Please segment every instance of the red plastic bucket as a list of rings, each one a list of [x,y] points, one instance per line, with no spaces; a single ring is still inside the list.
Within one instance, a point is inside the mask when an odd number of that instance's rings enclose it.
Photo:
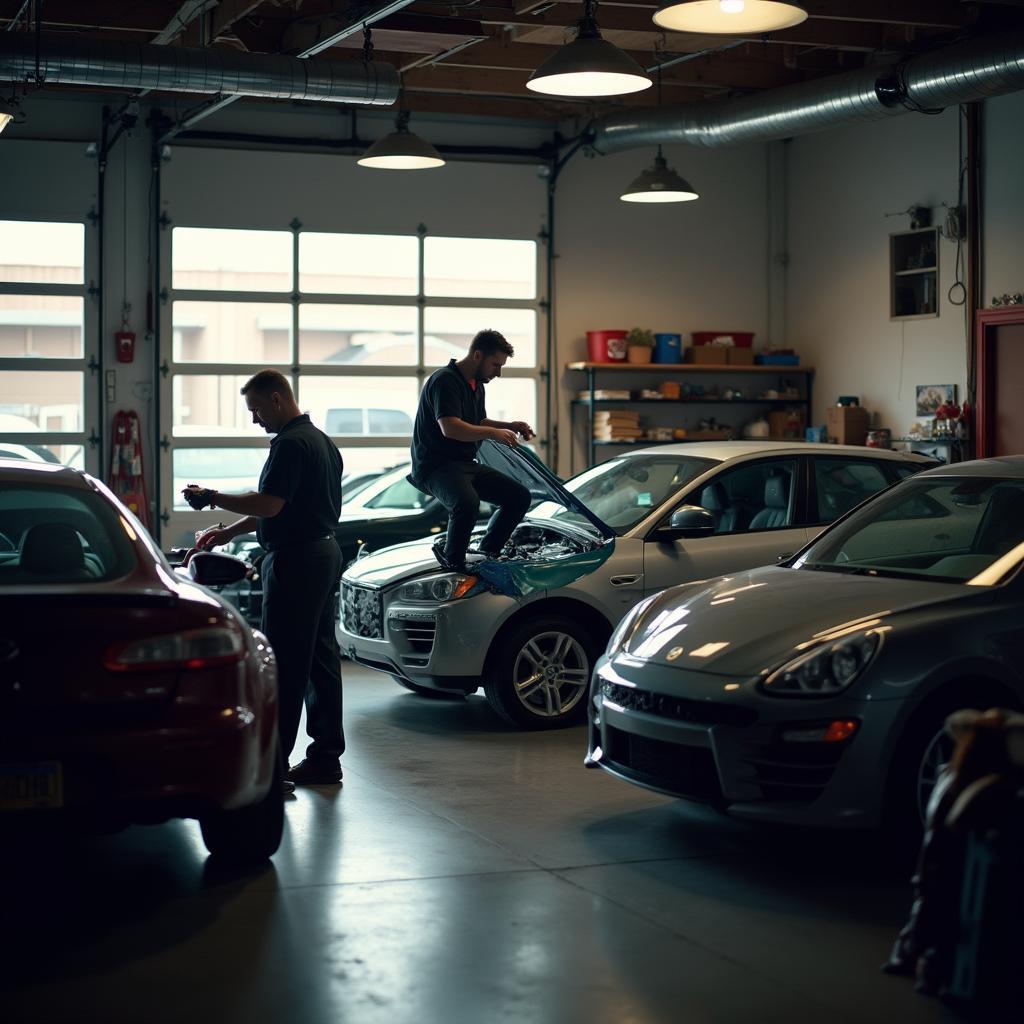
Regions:
[[[752,346],[753,332],[717,331],[694,331],[693,336],[693,342],[695,346],[711,344],[716,338],[725,337],[731,338],[733,345],[737,347],[748,348]]]
[[[588,349],[588,357],[590,362],[625,362],[627,354],[626,338],[628,332],[624,330],[614,331],[587,331]]]

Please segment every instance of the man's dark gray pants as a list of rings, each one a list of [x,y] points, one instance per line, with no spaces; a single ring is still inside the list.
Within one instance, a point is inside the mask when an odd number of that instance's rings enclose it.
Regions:
[[[438,499],[449,512],[449,517],[444,555],[452,564],[461,564],[465,558],[473,528],[479,516],[480,500],[486,501],[498,507],[490,519],[479,548],[496,554],[502,548],[528,509],[531,497],[528,489],[504,474],[475,462],[454,461],[433,471],[425,480],[423,489]]]
[[[345,747],[342,719],[342,685],[339,650],[335,632],[336,605],[335,596],[342,566],[341,550],[333,537],[281,547],[267,554],[262,565],[263,587],[262,629],[270,641],[277,660],[279,695],[279,733],[285,766],[295,743],[304,702],[307,714],[307,731],[312,740],[305,756],[316,760],[337,761]]]

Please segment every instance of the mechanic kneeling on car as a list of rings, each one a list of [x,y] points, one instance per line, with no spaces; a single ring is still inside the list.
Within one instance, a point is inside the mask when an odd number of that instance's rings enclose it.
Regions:
[[[479,443],[488,438],[511,447],[534,436],[531,426],[523,421],[504,422],[487,419],[485,405],[485,385],[501,374],[501,368],[514,353],[512,345],[498,331],[482,330],[474,338],[466,356],[434,372],[423,386],[414,423],[409,481],[420,490],[437,498],[449,513],[447,534],[434,540],[434,555],[444,568],[455,571],[465,571],[470,539],[482,499],[497,506],[475,555],[496,558],[529,507],[530,491],[509,477],[474,460]]]
[[[208,549],[255,530],[259,542],[268,552],[262,563],[263,590],[262,627],[276,655],[279,684],[279,729],[281,749],[287,771],[284,788],[290,793],[296,784],[319,785],[341,783],[340,758],[344,750],[340,656],[334,629],[335,594],[342,567],[342,555],[333,532],[341,513],[343,460],[336,446],[298,407],[289,381],[277,370],[265,369],[254,375],[240,390],[253,421],[274,437],[255,492],[228,494],[190,484],[182,493],[192,508],[217,507],[245,516],[229,526],[209,528],[197,537],[197,547]],[[303,759],[293,768],[286,767],[296,739],[304,700],[307,714],[307,731],[312,741]]]

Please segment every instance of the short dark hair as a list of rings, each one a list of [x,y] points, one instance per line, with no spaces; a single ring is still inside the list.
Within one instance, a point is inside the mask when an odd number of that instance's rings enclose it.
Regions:
[[[514,348],[499,331],[488,329],[483,329],[476,334],[470,346],[470,353],[480,351],[485,357],[500,351],[511,358],[514,354]]]
[[[277,392],[290,401],[294,401],[294,394],[290,383],[287,377],[276,369],[263,369],[255,374],[242,386],[240,393],[244,396],[251,392],[264,396]]]

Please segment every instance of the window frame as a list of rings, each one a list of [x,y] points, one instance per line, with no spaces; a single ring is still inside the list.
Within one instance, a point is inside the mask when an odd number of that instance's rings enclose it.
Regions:
[[[100,412],[100,400],[95,378],[98,368],[98,329],[94,263],[95,236],[93,224],[86,218],[66,216],[40,216],[22,217],[4,214],[2,219],[30,224],[44,223],[81,225],[83,229],[82,280],[79,284],[68,284],[0,281],[0,295],[50,296],[79,298],[82,302],[82,353],[80,357],[62,358],[42,357],[38,358],[0,357],[0,372],[72,372],[82,374],[82,407],[81,430],[74,432],[45,431],[33,432],[30,437],[23,432],[0,431],[0,442],[53,446],[80,446],[83,452],[83,468],[98,476],[100,432],[96,425]]]
[[[533,380],[536,399],[536,431],[542,438],[547,432],[543,383],[548,370],[544,365],[547,303],[542,294],[544,247],[536,239],[498,235],[475,235],[440,232],[431,237],[422,225],[408,232],[388,231],[358,232],[320,229],[294,221],[285,227],[273,228],[261,223],[252,225],[252,230],[286,230],[292,233],[292,286],[289,292],[271,292],[173,288],[173,228],[182,227],[239,227],[234,224],[184,222],[162,232],[161,275],[165,278],[161,318],[161,357],[164,370],[161,381],[161,505],[156,520],[173,535],[216,521],[218,516],[175,507],[173,487],[173,450],[187,448],[263,449],[267,442],[257,438],[200,434],[176,437],[173,431],[172,391],[174,379],[187,376],[248,376],[269,366],[286,375],[301,400],[302,378],[331,377],[392,377],[406,380],[415,377],[417,399],[426,378],[438,368],[425,362],[425,320],[428,307],[526,309],[535,312],[535,360],[531,367],[515,367],[514,360],[502,370],[502,378]],[[175,301],[288,303],[291,308],[291,359],[289,364],[196,362],[174,360],[172,312]],[[410,295],[303,292],[299,291],[299,260],[301,235],[306,234],[367,234],[417,238],[417,293]],[[299,362],[299,319],[303,305],[363,305],[409,307],[417,310],[414,361],[406,365],[306,363]],[[425,294],[425,245],[427,237],[505,239],[530,242],[535,246],[536,286],[533,299],[458,297]],[[329,434],[341,451],[406,448],[411,444],[411,434],[365,434],[361,435]]]

